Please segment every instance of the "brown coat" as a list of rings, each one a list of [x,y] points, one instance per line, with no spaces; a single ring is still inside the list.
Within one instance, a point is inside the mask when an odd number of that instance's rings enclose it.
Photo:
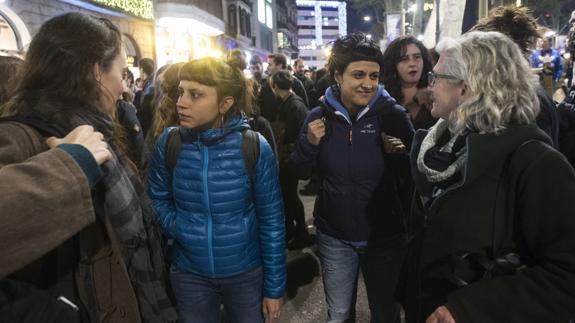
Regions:
[[[82,170],[72,157],[61,149],[48,149],[43,137],[30,127],[12,122],[0,123],[0,224],[0,279],[26,267],[24,272],[33,273],[34,261],[41,257],[72,236],[79,233],[83,250],[88,251],[88,260],[79,264],[74,272],[79,294],[84,304],[89,304],[88,300],[90,295],[95,298],[98,314],[102,322],[141,322],[137,301],[113,231],[107,219],[96,218],[92,202],[91,192],[87,179]],[[86,278],[80,278],[88,273],[95,286],[93,291],[85,284]]]

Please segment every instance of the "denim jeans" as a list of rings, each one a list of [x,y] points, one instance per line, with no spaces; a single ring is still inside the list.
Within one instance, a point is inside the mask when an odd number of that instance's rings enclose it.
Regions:
[[[192,273],[184,272],[172,266],[171,271],[171,281],[178,307],[180,322],[187,323],[193,322],[220,323],[220,305],[223,304],[228,322],[239,323],[264,323],[263,313],[262,315],[263,271],[261,267],[256,269],[233,277],[217,279],[203,277]]]
[[[385,244],[381,241],[370,242],[368,246],[364,248],[355,247],[346,242],[322,233],[318,231],[317,236],[318,250],[322,268],[322,276],[328,309],[327,323],[355,322],[355,309],[357,290],[358,275],[361,268],[365,283],[372,323],[400,323],[400,307],[394,296],[399,274],[405,254],[406,248],[405,238],[399,238],[395,241],[387,242]]]

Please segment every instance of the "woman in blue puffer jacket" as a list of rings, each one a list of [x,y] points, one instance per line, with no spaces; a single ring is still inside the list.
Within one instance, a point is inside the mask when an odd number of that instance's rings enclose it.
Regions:
[[[265,322],[273,322],[278,319],[285,286],[285,236],[282,199],[278,180],[276,160],[268,143],[259,135],[259,154],[253,170],[249,170],[243,157],[242,142],[242,131],[249,127],[241,112],[251,100],[243,73],[220,60],[206,58],[188,62],[180,71],[179,97],[177,107],[180,120],[182,145],[171,175],[166,166],[166,150],[170,129],[165,130],[159,139],[151,160],[149,179],[149,191],[159,222],[169,237],[173,239],[171,278],[182,322],[219,322],[220,305],[223,304],[227,314],[237,322]]]

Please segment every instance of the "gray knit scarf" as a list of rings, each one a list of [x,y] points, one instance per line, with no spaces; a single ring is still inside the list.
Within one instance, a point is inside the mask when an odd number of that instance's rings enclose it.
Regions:
[[[423,140],[417,158],[417,166],[419,171],[425,175],[429,182],[433,183],[437,183],[445,181],[452,177],[463,168],[467,158],[467,151],[466,146],[457,153],[457,159],[443,171],[439,171],[431,168],[426,165],[424,159],[425,154],[433,147],[437,145],[438,140],[445,131],[449,131],[448,127],[448,123],[446,120],[440,119],[429,131],[425,138]],[[457,136],[453,136],[446,145],[440,148],[440,151],[450,153],[457,138]]]

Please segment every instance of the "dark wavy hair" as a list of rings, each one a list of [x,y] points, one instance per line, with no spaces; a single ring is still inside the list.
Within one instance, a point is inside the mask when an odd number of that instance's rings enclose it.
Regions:
[[[540,27],[528,8],[522,7],[517,8],[512,6],[500,6],[491,10],[488,17],[481,19],[472,29],[472,31],[495,31],[500,32],[511,38],[520,48],[524,54],[529,52],[534,48],[538,38],[542,37]]]
[[[380,65],[380,70],[383,70],[383,55],[379,47],[375,42],[368,38],[362,33],[354,33],[338,38],[334,43],[328,61],[328,68],[330,75],[330,80],[331,84],[335,84],[335,77],[336,73],[343,74],[349,64],[356,61],[368,61],[375,62]]]
[[[107,19],[94,17],[81,13],[73,12],[54,17],[43,24],[35,35],[30,44],[25,61],[22,66],[13,98],[7,103],[6,114],[13,114],[33,107],[39,102],[60,103],[52,106],[61,109],[83,106],[93,107],[100,97],[102,89],[94,73],[94,64],[99,64],[101,71],[108,71],[111,67],[114,60],[121,51],[121,35],[118,29]]]
[[[423,67],[421,77],[417,85],[417,88],[422,88],[427,87],[428,83],[427,76],[428,72],[433,68],[428,50],[423,43],[413,36],[405,36],[394,39],[389,45],[383,54],[384,64],[381,81],[388,92],[401,104],[404,98],[401,89],[401,81],[398,74],[397,68],[397,64],[401,61],[401,57],[405,55],[408,45],[413,44],[420,50],[423,62]]]

